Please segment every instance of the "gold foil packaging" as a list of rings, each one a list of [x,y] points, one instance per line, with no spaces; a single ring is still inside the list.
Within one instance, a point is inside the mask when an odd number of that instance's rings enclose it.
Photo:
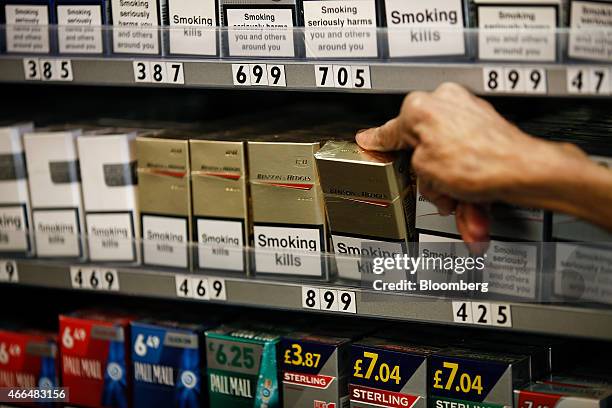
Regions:
[[[320,141],[299,132],[293,132],[276,137],[270,137],[248,142],[249,176],[252,204],[253,225],[254,267],[257,273],[322,278],[327,278],[327,262],[321,254],[327,250],[327,236],[324,206],[314,155],[320,149]]]
[[[406,153],[385,154],[365,151],[352,141],[329,141],[315,154],[330,225],[332,243],[336,257],[339,277],[354,280],[361,279],[364,275],[372,273],[371,259],[377,257],[392,257],[408,253],[408,246],[413,234],[414,183],[411,176],[409,158]]]
[[[139,198],[143,252],[143,263],[147,265],[184,268],[190,268],[189,244],[191,240],[191,206],[189,148],[189,136],[167,131],[137,138],[137,151],[139,186]]]
[[[203,138],[190,141],[193,208],[194,243],[197,247],[194,252],[195,268],[227,272],[243,272],[248,270],[244,248],[249,243],[248,204],[248,182],[246,174],[246,149],[243,141],[218,140]]]

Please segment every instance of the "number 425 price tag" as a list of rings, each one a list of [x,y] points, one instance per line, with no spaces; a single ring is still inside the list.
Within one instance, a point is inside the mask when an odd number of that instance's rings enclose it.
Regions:
[[[485,325],[501,327],[512,327],[512,319],[511,306],[508,304],[503,304],[480,302],[474,302],[452,301],[453,320],[455,323],[468,324]]]

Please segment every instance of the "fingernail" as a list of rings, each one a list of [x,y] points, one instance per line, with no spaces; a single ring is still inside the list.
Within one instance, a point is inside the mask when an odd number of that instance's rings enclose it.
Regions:
[[[358,131],[355,137],[355,139],[358,145],[365,148],[367,147],[368,140],[370,132],[373,129],[363,129],[359,131]]]

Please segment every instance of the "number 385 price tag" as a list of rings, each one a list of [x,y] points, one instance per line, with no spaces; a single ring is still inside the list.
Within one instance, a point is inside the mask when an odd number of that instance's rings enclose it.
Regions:
[[[70,266],[71,287],[75,289],[83,289],[109,291],[119,291],[119,280],[117,270],[92,266]]]
[[[48,59],[28,58],[23,60],[24,76],[25,80],[59,81],[73,81],[73,73],[71,60],[63,59]]]

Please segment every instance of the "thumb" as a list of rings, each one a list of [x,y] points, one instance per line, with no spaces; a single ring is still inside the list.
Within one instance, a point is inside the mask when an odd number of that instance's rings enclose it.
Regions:
[[[384,152],[389,151],[401,150],[416,145],[416,140],[408,134],[402,131],[402,127],[399,119],[395,118],[390,120],[381,126],[364,130],[357,133],[356,137],[356,141],[359,146],[366,150],[371,150]]]

